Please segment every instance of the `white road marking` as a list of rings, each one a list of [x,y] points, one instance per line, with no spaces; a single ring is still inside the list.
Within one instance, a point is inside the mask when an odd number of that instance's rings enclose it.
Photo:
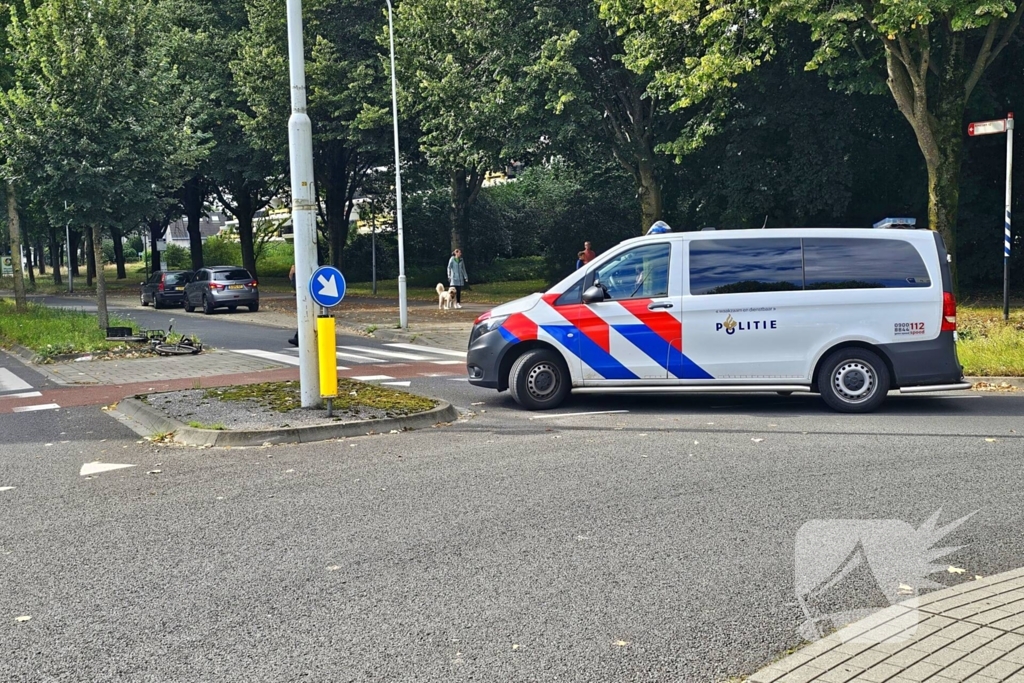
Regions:
[[[452,373],[417,373],[424,377],[431,378],[450,377]]]
[[[32,389],[32,385],[26,382],[9,370],[5,368],[0,368],[0,391],[4,392],[9,391],[23,391],[27,389]]]
[[[234,350],[235,353],[241,354],[273,361],[289,365],[298,366],[300,362],[298,357],[291,356],[284,354],[254,349],[244,349],[240,350]]]
[[[38,397],[42,395],[40,391],[32,391],[30,392],[26,392],[13,394],[9,394],[0,396],[0,399],[9,398],[25,398]]]
[[[389,380],[393,380],[396,378],[386,375],[369,375],[365,376],[354,376],[350,378],[361,381],[374,381]]]
[[[628,413],[628,410],[612,410],[610,411],[596,411],[590,412],[568,413],[552,414],[530,417],[529,420],[535,420],[580,416],[604,415],[609,414],[619,414]]]
[[[431,360],[432,364],[443,365],[464,365],[466,361],[454,360],[445,360],[443,361],[432,361]]]
[[[400,343],[389,343],[384,346],[414,351],[427,352],[442,355],[448,355],[458,357],[464,359],[467,357],[467,352],[444,349],[420,345]]]
[[[234,350],[232,352],[264,359],[298,367],[300,360],[297,356],[292,356],[284,354],[254,349],[244,349],[242,350]],[[347,370],[351,368],[338,365],[337,370]]]
[[[408,387],[412,386],[410,381],[391,381],[389,382],[382,382],[383,385],[393,386]]]
[[[82,465],[80,472],[80,476],[85,476],[120,469],[135,467],[137,465],[131,464],[120,464],[110,463],[93,462]]]
[[[28,406],[15,407],[12,411],[17,413],[26,412],[30,412],[57,409],[61,407],[55,403],[50,403],[48,404],[44,404]]]
[[[0,487],[0,492],[3,492],[16,489],[12,486],[3,486],[5,487]]]
[[[375,363],[380,363],[387,362],[383,359],[370,357],[351,353],[341,352],[336,352],[336,356],[340,359],[358,362]]]
[[[468,377],[459,377],[455,378],[448,378],[448,381],[454,381],[469,382]]]
[[[382,349],[358,346],[339,346],[339,348],[365,353],[372,355],[384,356],[388,358],[396,358],[405,360],[424,361],[430,360],[430,358],[425,356],[399,352],[391,351],[386,351]]]

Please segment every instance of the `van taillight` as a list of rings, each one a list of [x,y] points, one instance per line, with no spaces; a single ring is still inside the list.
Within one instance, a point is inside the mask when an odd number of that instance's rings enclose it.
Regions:
[[[943,301],[943,309],[941,327],[941,331],[956,331],[956,302],[952,292],[944,292]]]

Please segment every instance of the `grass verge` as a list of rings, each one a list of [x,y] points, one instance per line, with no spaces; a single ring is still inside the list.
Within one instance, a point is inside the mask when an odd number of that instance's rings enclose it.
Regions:
[[[96,316],[90,313],[51,308],[29,303],[27,313],[16,313],[14,300],[0,298],[0,345],[7,346],[21,345],[35,351],[45,362],[59,356],[86,353],[117,352],[128,348],[123,343],[105,341],[105,332],[99,329]],[[131,327],[131,322],[111,316],[109,325]]]
[[[404,416],[429,410],[436,406],[436,402],[431,399],[359,381],[338,378],[338,396],[333,402],[334,410],[341,413],[358,413],[364,408],[383,412],[386,417]],[[283,413],[302,408],[299,382],[289,381],[245,385],[207,390],[204,397],[226,401],[255,401],[263,407]]]
[[[1024,376],[1024,313],[1019,309],[1011,312],[1009,321],[1003,322],[1001,308],[991,307],[959,306],[958,311],[958,335],[957,354],[967,376]]]
[[[462,299],[463,303],[475,303],[498,304],[507,302],[535,292],[544,292],[549,285],[543,280],[526,280],[522,281],[496,282],[471,285],[472,289],[468,291],[463,290]],[[434,287],[408,287],[407,292],[409,299],[436,301],[438,296]],[[346,296],[372,297],[372,284],[368,282],[347,283]],[[396,281],[378,281],[377,297],[396,298],[398,294]]]

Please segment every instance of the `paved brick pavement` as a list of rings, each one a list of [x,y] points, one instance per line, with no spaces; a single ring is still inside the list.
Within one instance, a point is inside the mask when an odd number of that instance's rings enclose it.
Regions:
[[[1024,683],[1024,568],[969,582],[895,605],[836,632],[759,671],[748,679],[749,683],[920,683]]]
[[[242,375],[280,368],[280,364],[262,359],[221,351],[212,351],[193,356],[155,357],[120,360],[102,360],[33,365],[34,369],[56,383],[64,385],[117,385],[137,382],[141,380],[152,382],[219,375]]]

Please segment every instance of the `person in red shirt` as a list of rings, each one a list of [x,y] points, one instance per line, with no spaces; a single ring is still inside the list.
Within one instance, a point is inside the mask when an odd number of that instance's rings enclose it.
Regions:
[[[584,248],[581,259],[584,265],[588,263],[596,257],[596,253],[592,250],[590,241],[586,241],[584,244]]]

